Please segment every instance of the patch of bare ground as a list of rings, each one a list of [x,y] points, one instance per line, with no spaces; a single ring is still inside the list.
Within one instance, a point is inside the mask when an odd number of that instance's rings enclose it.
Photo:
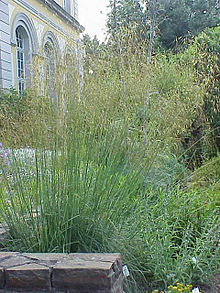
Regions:
[[[215,274],[215,276],[210,280],[209,285],[205,284],[199,284],[200,291],[203,293],[220,293],[220,272],[219,274]]]

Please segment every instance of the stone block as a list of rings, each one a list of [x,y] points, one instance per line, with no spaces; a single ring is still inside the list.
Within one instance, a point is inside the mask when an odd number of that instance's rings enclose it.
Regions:
[[[6,80],[12,80],[12,75],[11,71],[5,70],[0,67],[1,73],[1,77]],[[4,230],[0,229],[0,242],[4,242],[7,237],[7,232]]]
[[[41,289],[42,291],[45,290],[49,291],[50,289],[50,272],[48,267],[40,265],[33,263],[29,264],[25,264],[20,266],[12,267],[6,270],[5,274],[6,278],[6,289],[13,290],[22,290],[30,292],[34,292]]]
[[[17,290],[11,289],[13,290],[5,289],[0,289],[0,293],[70,293],[66,291],[62,292],[58,291],[60,292],[51,291],[50,289],[49,292],[47,288],[47,290],[42,289],[38,290],[31,291],[33,290]]]
[[[2,256],[2,258],[0,260],[0,267],[7,268],[18,266],[20,266],[24,264],[30,263],[31,261],[31,260],[27,258],[22,256],[15,253],[14,255],[13,253],[9,255],[10,256],[6,258]],[[2,254],[1,252],[0,255]]]
[[[123,279],[122,274],[120,274],[117,279],[118,280],[114,280],[114,282],[112,284],[112,293],[122,293],[123,291]]]
[[[122,279],[121,256],[118,254],[65,254],[59,253],[55,254],[45,253],[23,253],[0,252],[0,293],[30,292],[39,293],[47,292],[62,293],[123,293]]]
[[[62,261],[69,256],[67,255],[69,254],[61,253],[23,253],[22,255],[33,260],[40,261]]]
[[[5,69],[9,71],[11,70],[11,62],[1,60],[0,65],[2,69]],[[0,226],[0,229],[4,229],[5,231],[5,228]]]
[[[4,278],[4,272],[3,268],[0,268],[0,289],[4,288],[5,279]]]
[[[0,0],[0,2],[2,2],[8,5],[8,0]]]
[[[1,51],[1,59],[7,62],[10,62],[11,60],[11,53],[7,52]]]
[[[6,23],[2,21],[0,27],[0,28],[2,31],[6,31],[6,33],[9,29],[8,23]],[[3,5],[5,5],[5,9],[7,9],[8,8],[6,4]],[[3,8],[4,10],[4,7]]]
[[[9,43],[2,41],[1,42],[1,51],[8,52],[12,53],[11,52],[11,45]],[[0,25],[2,25],[1,23]]]
[[[68,259],[71,260],[87,261],[104,262],[108,262],[115,263],[117,260],[120,264],[121,260],[121,255],[116,253],[108,254],[110,253],[71,253],[69,254],[68,255]]]
[[[3,14],[7,13],[8,9],[8,7],[7,3],[6,3],[2,1],[0,1],[0,13]]]
[[[1,87],[7,89],[12,86],[12,81],[8,81],[0,78],[0,86],[3,86]]]
[[[0,252],[0,263],[6,259],[11,257],[16,256],[19,254],[15,252]]]
[[[117,257],[115,256],[98,254],[100,255],[90,254],[73,254],[68,256],[68,260],[65,262],[56,264],[53,269],[52,278],[52,284],[55,289],[62,289],[71,290],[71,292],[85,292],[111,292],[112,282],[112,276],[114,273],[112,268],[114,262]]]
[[[115,291],[110,290],[112,289],[106,290],[108,289],[100,290],[94,290],[84,289],[86,290],[82,289],[72,289],[74,290],[62,291],[54,291],[57,293],[68,293],[66,292],[71,293],[115,293]],[[123,291],[119,292],[122,293],[123,293]]]

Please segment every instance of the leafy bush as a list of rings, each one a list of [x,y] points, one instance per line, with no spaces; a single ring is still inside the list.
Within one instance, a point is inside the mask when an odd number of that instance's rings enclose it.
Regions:
[[[201,166],[202,162],[214,156],[216,156],[220,148],[220,140],[219,142],[220,132],[219,122],[220,104],[219,96],[220,94],[219,73],[220,57],[219,53],[220,31],[219,25],[218,27],[207,29],[203,32],[195,39],[193,44],[189,48],[183,52],[182,57],[186,63],[194,66],[195,74],[198,86],[203,85],[205,90],[203,94],[203,104],[196,112],[196,118],[193,120],[191,125],[188,129],[188,134],[184,140],[184,148],[190,150],[187,152],[189,162],[193,156],[195,161],[194,167]]]
[[[212,144],[211,146],[211,155],[216,155],[220,148],[220,98],[219,100],[220,92],[220,31],[220,25],[218,27],[211,29],[205,31],[198,37],[197,44],[203,48],[204,48],[204,52],[207,52],[206,56],[203,60],[203,63],[200,69],[200,71],[207,75],[207,95],[206,95],[203,109],[205,116],[207,122],[209,123],[211,131],[209,135]]]
[[[3,89],[0,93],[1,94],[0,97],[1,110],[2,114],[7,115],[12,115],[15,117],[16,115],[20,115],[24,112],[25,108],[25,100],[26,96],[19,96],[17,92],[12,88],[8,91],[3,91]]]

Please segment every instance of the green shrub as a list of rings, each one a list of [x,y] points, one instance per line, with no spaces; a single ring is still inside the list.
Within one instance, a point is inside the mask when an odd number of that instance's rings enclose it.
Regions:
[[[220,148],[220,129],[219,124],[220,102],[219,97],[220,93],[219,74],[220,56],[219,52],[220,34],[220,26],[207,29],[195,38],[194,42],[188,49],[183,52],[182,56],[186,63],[194,67],[195,74],[198,85],[202,84],[205,90],[203,94],[203,105],[197,110],[196,117],[192,122],[191,126],[188,129],[188,135],[185,137],[184,144],[185,149],[188,149],[188,160],[189,162],[194,155],[195,161],[194,167],[201,166],[202,162],[214,156],[216,156]]]

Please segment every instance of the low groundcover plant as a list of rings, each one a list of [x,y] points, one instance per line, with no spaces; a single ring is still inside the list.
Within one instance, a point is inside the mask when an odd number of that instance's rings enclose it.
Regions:
[[[189,293],[201,293],[198,288],[199,287],[194,287],[193,289],[193,286],[189,284],[184,286],[183,284],[179,283],[178,283],[174,286],[170,285],[169,287],[168,285],[168,289],[164,291],[162,289],[161,291],[157,290],[152,291],[152,293],[184,293],[182,292]]]

